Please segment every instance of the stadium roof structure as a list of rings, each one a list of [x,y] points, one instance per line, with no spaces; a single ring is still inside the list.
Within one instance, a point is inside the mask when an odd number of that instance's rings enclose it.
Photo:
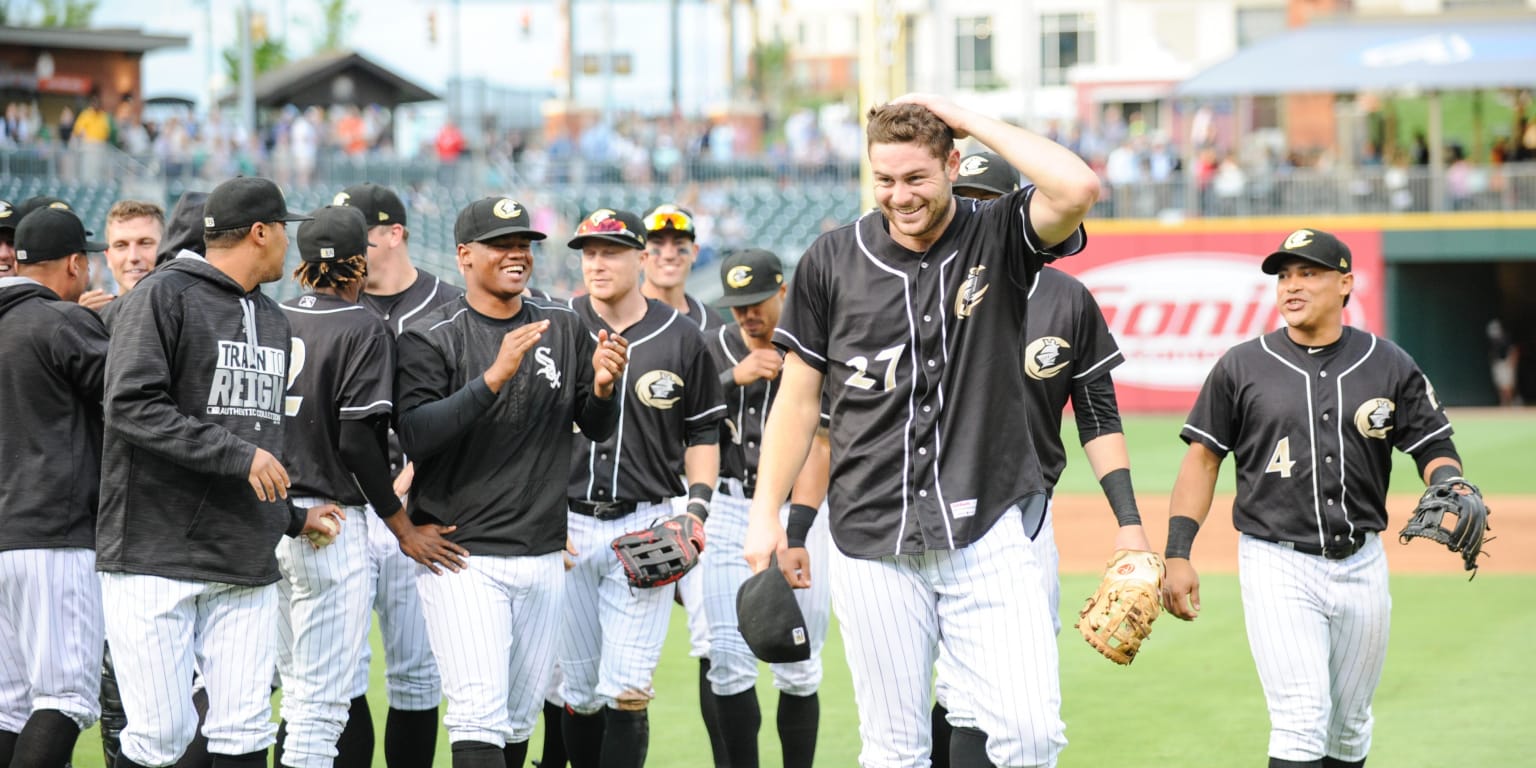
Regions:
[[[120,51],[143,53],[164,48],[185,48],[189,39],[186,35],[148,34],[136,29],[114,28],[53,28],[0,26],[0,46],[11,46],[46,49]]]
[[[439,96],[386,67],[355,51],[344,50],[313,55],[256,76],[253,84],[256,103],[262,107],[280,107],[291,104],[300,108],[346,104],[363,105],[374,104],[392,108],[400,104],[438,100]],[[220,99],[223,103],[233,102],[237,95],[232,90]]]
[[[1243,49],[1229,59],[1213,65],[1177,85],[1173,95],[1193,98],[1236,95],[1268,95],[1290,93],[1349,93],[1415,90],[1424,92],[1536,86],[1536,13],[1506,18],[1395,20],[1339,23],[1317,23],[1268,38]]]

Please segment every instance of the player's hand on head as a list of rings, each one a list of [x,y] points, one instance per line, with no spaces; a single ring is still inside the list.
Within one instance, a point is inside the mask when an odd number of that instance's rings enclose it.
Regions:
[[[964,118],[968,111],[944,97],[936,94],[920,93],[915,92],[906,94],[894,100],[892,104],[916,104],[926,108],[951,128],[956,139],[964,139],[970,135],[962,126]]]
[[[778,564],[781,571],[792,588],[799,589],[809,588],[811,584],[811,564],[808,550],[803,547],[791,547],[778,550]]]
[[[510,330],[504,336],[496,358],[484,374],[485,382],[492,392],[499,392],[500,388],[515,375],[525,354],[535,346],[549,326],[549,320],[542,320]]]
[[[287,490],[290,485],[290,480],[287,471],[273,454],[261,448],[257,448],[249,471],[248,480],[260,501],[267,502],[287,498]]]
[[[434,524],[424,525],[411,525],[404,529],[399,537],[400,548],[403,554],[431,570],[434,575],[441,575],[443,567],[456,573],[465,567],[464,559],[470,554],[462,547],[443,537],[456,530],[456,526],[449,526]]]
[[[755,502],[749,516],[749,524],[743,544],[743,554],[754,574],[763,571],[769,566],[771,556],[787,548],[787,539],[785,531],[779,520],[777,507],[773,507],[766,512],[759,513]]]
[[[94,311],[98,311],[112,301],[116,297],[96,288],[83,293],[78,299],[78,303],[83,306]]]
[[[627,363],[627,340],[617,334],[611,334],[605,330],[599,330],[598,335],[598,344],[593,356],[594,384],[594,395],[604,399],[611,397],[613,387],[622,376]]]
[[[1199,593],[1199,578],[1189,559],[1183,558],[1170,558],[1165,561],[1165,574],[1162,590],[1163,606],[1173,615],[1184,620],[1192,620],[1197,617],[1201,607]]]

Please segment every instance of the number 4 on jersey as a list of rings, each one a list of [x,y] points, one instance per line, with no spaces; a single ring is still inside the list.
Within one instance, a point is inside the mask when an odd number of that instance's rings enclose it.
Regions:
[[[1283,478],[1290,478],[1292,474],[1292,468],[1296,462],[1290,458],[1289,437],[1282,437],[1276,444],[1273,452],[1265,468],[1265,473],[1277,473]]]

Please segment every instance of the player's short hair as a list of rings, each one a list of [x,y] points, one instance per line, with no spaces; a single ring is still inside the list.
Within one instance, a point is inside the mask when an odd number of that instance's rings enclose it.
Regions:
[[[151,202],[136,200],[121,200],[114,203],[108,212],[106,220],[109,225],[113,222],[143,217],[154,218],[163,231],[165,223],[165,212],[162,206]]]
[[[408,245],[410,237],[410,230],[406,225],[400,224],[402,231],[402,242]],[[393,224],[378,224],[379,227],[389,227],[394,226]]]
[[[885,104],[871,108],[868,114],[867,139],[867,149],[877,143],[888,144],[913,143],[927,147],[932,155],[942,161],[946,160],[954,149],[955,135],[950,127],[925,107],[915,104]]]
[[[341,288],[363,279],[366,274],[367,263],[365,253],[334,261],[318,262],[303,262],[293,271],[293,276],[303,288],[311,290],[318,288]]]
[[[213,249],[226,249],[238,246],[249,234],[253,225],[227,229],[213,230],[205,230],[204,241],[206,248]]]

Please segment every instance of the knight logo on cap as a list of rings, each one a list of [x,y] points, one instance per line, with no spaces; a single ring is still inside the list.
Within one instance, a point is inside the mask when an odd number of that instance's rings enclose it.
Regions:
[[[4,201],[0,201],[0,219],[6,219],[11,217],[13,213],[13,209],[9,203]]]
[[[351,195],[344,191],[336,194],[332,202],[333,205],[347,205]]]
[[[521,211],[516,201],[504,197],[495,204],[492,211],[495,216],[504,219],[509,219],[514,218],[520,215]]]
[[[49,203],[47,207],[60,210],[71,210],[70,206],[63,201],[55,201],[50,203]]]
[[[746,287],[751,283],[752,277],[752,269],[748,266],[742,265],[730,269],[726,277],[727,286],[738,289]]]
[[[983,173],[988,169],[988,159],[984,156],[978,155],[974,155],[966,158],[961,164],[959,170],[959,175],[964,176],[971,176]]]
[[[1288,250],[1304,247],[1310,244],[1313,240],[1314,234],[1311,230],[1303,229],[1298,229],[1290,234],[1283,243],[1282,248]]]

